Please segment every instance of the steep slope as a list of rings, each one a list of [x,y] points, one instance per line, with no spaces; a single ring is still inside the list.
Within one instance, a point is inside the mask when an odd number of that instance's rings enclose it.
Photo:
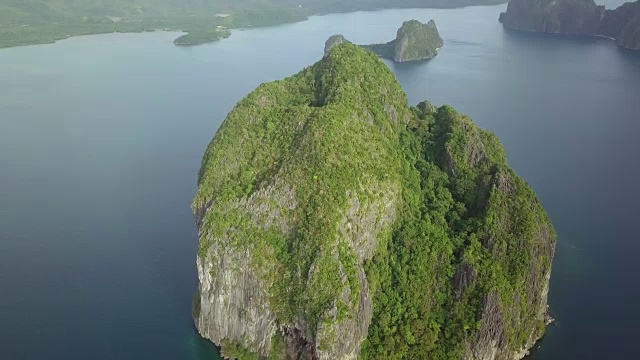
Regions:
[[[614,10],[605,10],[605,6],[599,6],[592,0],[511,0],[506,11],[500,15],[500,20],[506,28],[527,31],[564,34],[605,36],[615,39],[618,45],[625,48],[636,50],[640,49],[640,1],[625,4]]]
[[[471,120],[447,106],[436,109],[425,102],[412,109],[394,76],[375,55],[347,42],[333,46],[320,62],[287,79],[262,85],[240,102],[229,115],[205,152],[193,207],[200,239],[197,267],[200,282],[193,309],[194,321],[201,335],[222,346],[223,354],[230,358],[291,359],[422,358],[509,359],[521,356],[545,330],[546,294],[555,240],[552,226],[530,188],[510,170],[498,140],[493,135],[474,126]]]

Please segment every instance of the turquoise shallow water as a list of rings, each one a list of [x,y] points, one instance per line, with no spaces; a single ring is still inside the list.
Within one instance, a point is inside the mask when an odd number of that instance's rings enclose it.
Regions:
[[[197,282],[195,270],[196,233],[189,205],[195,190],[196,175],[204,148],[232,106],[261,82],[278,79],[296,72],[321,58],[325,39],[338,32],[357,43],[389,41],[404,19],[436,20],[446,44],[438,57],[428,63],[389,64],[414,104],[426,98],[437,104],[449,103],[501,138],[513,167],[534,187],[552,218],[559,236],[550,296],[552,311],[556,319],[533,359],[640,359],[640,350],[635,346],[640,318],[637,258],[640,248],[635,223],[640,214],[640,166],[636,158],[640,151],[640,56],[623,51],[607,40],[522,34],[504,31],[496,19],[505,6],[444,10],[395,10],[322,16],[297,24],[235,32],[229,40],[187,49],[172,46],[176,33],[114,34],[74,38],[54,44],[0,50],[0,290],[0,359],[216,359],[215,349],[195,333],[190,316],[191,298]]]

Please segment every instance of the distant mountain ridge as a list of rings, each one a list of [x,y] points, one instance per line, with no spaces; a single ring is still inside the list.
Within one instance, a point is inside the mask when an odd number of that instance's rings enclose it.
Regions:
[[[377,44],[365,46],[365,48],[373,51],[382,57],[391,59],[398,63],[430,59],[434,58],[438,54],[438,50],[444,45],[444,43],[439,33],[434,20],[430,20],[426,25],[416,20],[405,21],[402,26],[398,31],[395,39],[385,44]]]
[[[189,36],[185,38],[188,45],[214,41],[227,36],[214,31],[219,26],[229,29],[234,28],[264,26],[302,21],[312,15],[329,13],[390,8],[451,8],[468,6],[504,4],[506,0],[299,0],[1,0],[0,5],[0,48],[24,45],[50,43],[73,36],[104,33],[153,31],[158,29],[190,32]],[[186,41],[179,41],[183,46]]]

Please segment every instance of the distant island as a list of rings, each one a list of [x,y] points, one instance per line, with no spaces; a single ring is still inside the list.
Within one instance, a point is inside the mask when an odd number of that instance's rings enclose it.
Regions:
[[[416,20],[405,21],[398,31],[395,39],[389,42],[381,44],[361,45],[363,47],[375,53],[380,57],[392,60],[398,63],[431,59],[437,55],[438,51],[444,44],[433,19],[426,24],[424,24]],[[325,55],[333,47],[342,43],[349,41],[341,35],[334,35],[328,39],[325,45]]]
[[[506,11],[500,15],[500,20],[505,28],[524,31],[564,34],[599,36],[607,37],[615,40],[620,47],[633,50],[640,50],[640,1],[626,3],[613,10],[607,10],[603,5],[598,5],[592,0],[511,0]]]
[[[185,46],[190,46],[202,44],[222,39],[227,38],[231,36],[231,32],[223,27],[219,26],[215,29],[207,31],[189,32],[186,34],[181,36],[174,40],[174,45]]]
[[[198,189],[192,203],[199,236],[197,263],[199,284],[193,300],[192,313],[197,331],[219,347],[224,358],[246,360],[352,360],[403,359],[514,360],[523,358],[544,333],[547,322],[547,296],[556,240],[553,226],[533,190],[510,167],[499,139],[450,106],[436,107],[425,101],[412,107],[392,71],[374,54],[335,36],[335,43],[318,63],[282,80],[262,84],[238,103],[228,115],[205,151],[198,177]]]
[[[398,30],[396,39],[384,44],[378,44],[366,45],[365,47],[382,57],[391,59],[397,63],[421,60],[430,59],[436,56],[439,49],[445,44],[440,36],[434,20],[430,20],[426,25],[416,20],[412,20],[403,23],[402,27]]]
[[[162,30],[167,31],[183,31],[188,33],[175,40],[175,44],[184,46],[195,45],[218,40],[230,36],[229,29],[275,25],[302,21],[313,15],[341,12],[390,8],[450,8],[481,5],[493,5],[506,2],[506,0],[352,0],[348,1],[330,0],[175,0],[115,0],[111,1],[95,0],[35,0],[23,1],[11,0],[0,3],[0,48],[37,44],[51,43],[74,36],[117,32],[126,33]],[[221,26],[228,31],[219,31]]]

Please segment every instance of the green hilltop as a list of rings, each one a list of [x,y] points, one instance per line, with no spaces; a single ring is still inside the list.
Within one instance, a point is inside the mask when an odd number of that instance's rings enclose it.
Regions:
[[[546,300],[555,240],[553,227],[531,188],[509,166],[497,136],[474,125],[471,119],[449,106],[434,107],[426,101],[412,108],[393,74],[374,54],[347,42],[332,47],[321,61],[288,78],[259,86],[233,109],[205,151],[193,207],[200,232],[198,270],[200,285],[194,301],[194,320],[200,333],[222,347],[224,356],[235,358],[294,358],[345,359],[357,356],[364,359],[484,359],[521,358],[545,332]]]

